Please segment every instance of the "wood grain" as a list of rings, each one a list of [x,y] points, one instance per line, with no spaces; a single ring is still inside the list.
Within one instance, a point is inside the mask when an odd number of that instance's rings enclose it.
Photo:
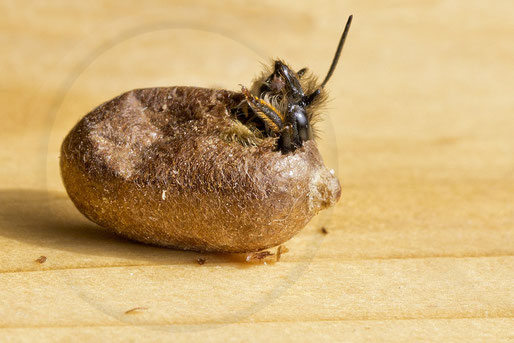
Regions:
[[[514,110],[512,62],[514,58],[512,2],[416,1],[360,1],[308,3],[262,1],[258,5],[229,1],[65,2],[58,2],[1,1],[0,103],[2,110],[0,125],[0,333],[1,341],[210,341],[259,342],[265,341],[426,342],[513,342],[514,338]],[[327,110],[320,147],[328,165],[337,171],[343,187],[342,201],[332,210],[318,215],[309,226],[285,245],[290,249],[276,265],[247,265],[234,256],[176,251],[133,243],[108,234],[80,215],[66,195],[59,176],[58,151],[63,138],[76,121],[97,105],[129,89],[154,86],[190,85],[236,89],[241,82],[247,86],[269,57],[281,57],[297,68],[307,66],[322,76],[326,71],[346,18],[351,12],[356,17],[340,65],[328,86],[332,100]],[[203,266],[195,263],[199,257],[207,259]],[[44,264],[34,261],[42,256],[48,257]],[[137,306],[146,310],[125,314]]]

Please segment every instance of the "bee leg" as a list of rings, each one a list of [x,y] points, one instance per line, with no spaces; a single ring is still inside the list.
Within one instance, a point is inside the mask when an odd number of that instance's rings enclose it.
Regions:
[[[282,132],[279,143],[280,147],[283,153],[287,153],[293,150],[293,144],[292,137],[293,131],[292,133],[292,128],[290,125],[286,125],[282,131]]]
[[[303,68],[299,70],[298,70],[297,74],[300,79],[307,71],[309,69],[305,67],[306,68]]]
[[[273,106],[262,99],[253,95],[242,85],[242,92],[246,98],[248,104],[253,111],[266,125],[271,131],[277,134],[283,129],[284,123],[284,115]]]

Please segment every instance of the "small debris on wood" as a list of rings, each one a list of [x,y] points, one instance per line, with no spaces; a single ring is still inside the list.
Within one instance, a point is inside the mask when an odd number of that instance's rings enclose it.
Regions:
[[[137,313],[141,311],[148,310],[148,308],[146,307],[136,307],[126,311],[125,314],[133,314]]]
[[[246,258],[246,262],[263,262],[265,265],[266,263],[266,258],[267,258],[274,255],[274,254],[267,250],[263,251],[262,251],[251,253],[249,253]]]
[[[276,260],[277,262],[280,261],[281,255],[286,253],[290,250],[286,247],[281,245],[278,246],[276,253]]]
[[[321,231],[324,235],[328,234],[328,230],[324,227],[323,228],[322,226]]]
[[[198,265],[202,265],[205,264],[206,260],[205,258],[198,258],[196,261]]]
[[[47,258],[46,256],[41,256],[34,261],[41,264],[42,264],[46,262]]]

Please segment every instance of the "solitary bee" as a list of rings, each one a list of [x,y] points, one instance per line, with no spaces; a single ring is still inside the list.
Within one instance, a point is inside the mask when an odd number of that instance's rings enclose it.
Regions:
[[[69,133],[62,144],[60,162],[63,182],[70,197],[78,209],[90,220],[123,236],[146,243],[188,250],[228,252],[254,252],[281,244],[301,230],[316,213],[335,204],[341,195],[339,180],[325,165],[313,139],[315,132],[313,128],[319,109],[326,97],[324,88],[335,69],[352,20],[350,15],[331,66],[324,80],[321,84],[303,68],[295,72],[279,59],[253,83],[249,90],[241,85],[241,92],[193,87],[155,87],[128,91],[98,106],[79,121]]]
[[[313,129],[317,115],[317,110],[322,106],[326,99],[324,88],[335,70],[354,16],[350,16],[347,21],[330,68],[323,82],[319,84],[315,76],[307,75],[308,71],[306,67],[295,72],[280,59],[273,62],[273,71],[264,71],[260,77],[255,80],[250,90],[241,84],[241,91],[246,100],[241,105],[241,109],[244,114],[243,118],[254,120],[256,115],[264,123],[266,134],[279,137],[278,144],[279,149],[286,153],[301,147],[305,141],[312,139],[315,133]],[[249,115],[248,107],[254,116]]]

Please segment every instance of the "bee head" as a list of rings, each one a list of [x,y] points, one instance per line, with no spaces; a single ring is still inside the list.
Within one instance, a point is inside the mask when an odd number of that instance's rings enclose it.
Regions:
[[[305,86],[302,86],[301,78],[305,73],[307,69],[303,68],[297,72],[294,71],[282,61],[278,60],[273,62],[273,72],[259,85],[259,97],[263,99],[269,99],[271,104],[283,113],[285,126],[291,127],[284,129],[292,131],[292,143],[296,146],[301,146],[303,142],[312,138],[312,130],[310,126],[309,113],[309,106],[314,98],[305,94]]]
[[[314,76],[306,76],[307,68],[303,68],[295,72],[293,69],[280,60],[273,61],[272,69],[254,82],[251,92],[242,87],[248,103],[257,116],[265,123],[267,128],[271,133],[279,136],[279,147],[284,152],[292,151],[302,146],[304,142],[313,138],[312,120],[314,116],[314,108],[321,98],[324,87],[334,72],[352,21],[352,15],[347,22],[330,68],[323,82],[319,84]]]

